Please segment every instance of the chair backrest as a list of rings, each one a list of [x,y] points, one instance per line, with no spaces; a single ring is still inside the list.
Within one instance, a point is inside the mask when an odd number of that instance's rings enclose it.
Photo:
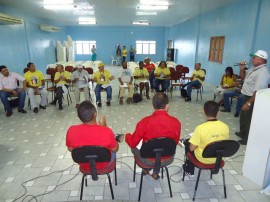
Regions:
[[[172,75],[172,72],[176,72],[175,71],[174,67],[169,67],[170,72]]]
[[[206,76],[206,70],[202,68],[201,70],[203,70]]]
[[[27,68],[24,68],[23,72],[25,73],[29,71],[29,67],[25,67]]]
[[[90,67],[88,67],[84,69],[89,73],[87,74],[93,74],[93,69]]]
[[[182,78],[182,73],[179,71],[173,71],[175,72],[171,72],[171,78],[169,79],[174,80],[178,80]]]
[[[176,65],[176,71],[181,71],[181,69],[185,66],[181,65]]]
[[[140,150],[140,154],[142,158],[155,158],[155,169],[158,170],[160,169],[161,165],[161,157],[165,157],[172,156],[175,154],[176,147],[176,143],[173,139],[164,137],[162,137],[158,138],[152,139],[142,144],[142,146]]]
[[[72,66],[65,66],[65,71],[67,71],[71,73],[74,71],[74,67]]]
[[[111,158],[111,153],[107,148],[100,146],[81,146],[83,147],[78,147],[73,149],[71,155],[72,153],[72,158],[74,162],[79,163],[89,163],[91,172],[92,179],[96,181],[98,179],[97,175],[96,162],[110,162]]]
[[[189,68],[187,67],[183,67],[181,70],[181,72],[185,74],[188,73],[189,73]]]
[[[213,142],[207,145],[204,149],[202,155],[203,158],[216,158],[215,168],[213,172],[213,174],[219,173],[218,172],[223,157],[229,157],[235,154],[238,150],[240,146],[241,145],[237,142],[233,140],[223,140],[219,141]]]

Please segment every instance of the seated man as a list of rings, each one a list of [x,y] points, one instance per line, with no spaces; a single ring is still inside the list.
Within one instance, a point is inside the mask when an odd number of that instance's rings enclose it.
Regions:
[[[164,137],[170,138],[174,140],[177,145],[180,137],[181,125],[177,118],[173,117],[168,114],[169,107],[167,94],[161,93],[156,93],[153,98],[153,106],[155,110],[152,115],[148,116],[144,118],[136,125],[136,129],[132,135],[130,133],[126,134],[126,138],[125,139],[135,157],[137,158],[141,158],[139,149],[136,147],[142,140],[142,143],[147,142],[147,141],[155,138]],[[152,176],[155,180],[159,178],[158,173],[159,171],[154,170]],[[141,160],[146,164],[153,165],[153,162],[146,159]],[[148,175],[148,170],[144,168],[144,173]],[[173,157],[172,159],[168,159],[168,163],[170,160],[170,164],[173,160]]]
[[[167,65],[165,61],[161,61],[158,67],[154,72],[155,80],[154,78],[153,84],[156,92],[164,92],[169,88],[170,82],[169,77],[170,79],[170,71],[168,67],[167,69]],[[161,91],[160,88],[160,84],[161,86]]]
[[[0,75],[0,95],[2,103],[3,103],[7,118],[8,116],[9,118],[12,114],[12,109],[8,100],[8,99],[11,95],[18,96],[19,100],[18,112],[23,113],[28,113],[24,110],[25,98],[26,94],[25,91],[26,87],[26,83],[25,78],[18,74],[14,72],[9,72],[7,67],[3,65],[1,66],[0,67],[0,71],[2,75]],[[18,81],[22,81],[24,83],[23,84],[22,88],[18,88]]]
[[[90,80],[88,72],[85,70],[83,68],[82,64],[78,64],[77,66],[77,70],[72,73],[71,80],[75,85],[74,86],[74,91],[76,103],[76,109],[79,105],[80,101],[80,90],[83,89],[84,91],[85,100],[90,100],[89,84]]]
[[[192,86],[193,87],[201,87],[201,84],[202,86],[204,79],[205,81],[205,73],[202,69],[201,71],[201,65],[200,63],[196,63],[195,65],[195,69],[192,73],[192,75],[190,79],[192,81],[186,84],[187,86],[187,97],[185,99],[186,102],[191,101]]]
[[[110,81],[114,79],[114,78],[110,73],[109,71],[104,69],[104,65],[105,64],[101,63],[98,65],[98,69],[100,69],[94,73],[93,78],[94,82],[96,82],[95,92],[97,105],[98,107],[102,107],[101,96],[101,90],[104,88],[107,94],[107,103],[106,101],[107,106],[110,106],[110,102],[112,98],[112,88],[109,83]]]
[[[86,100],[79,105],[77,109],[78,116],[82,122],[82,124],[70,126],[67,132],[66,139],[66,145],[71,152],[74,148],[82,146],[102,146],[108,148],[111,152],[111,162],[109,163],[96,163],[98,169],[108,166],[112,162],[116,159],[116,153],[119,147],[116,138],[120,143],[122,138],[117,137],[115,138],[114,134],[110,128],[106,127],[106,121],[103,116],[100,124],[97,123],[97,112],[95,107],[90,101]],[[89,170],[89,163],[80,164],[80,170]]]
[[[45,83],[44,76],[41,71],[36,70],[34,63],[30,62],[26,66],[30,69],[24,75],[25,78],[27,83],[27,91],[30,101],[31,109],[33,109],[34,113],[37,113],[38,111],[38,105],[35,99],[35,94],[38,93],[41,95],[41,101],[39,105],[40,108],[42,109],[46,109],[47,101],[47,91],[44,87]]]
[[[234,91],[232,92],[225,92],[223,95],[223,99],[224,109],[220,109],[221,112],[229,112],[231,111],[230,106],[230,98],[232,98],[236,96],[237,96],[237,100],[235,112],[234,117],[239,117],[239,114],[242,107],[243,101],[243,97],[240,91]]]
[[[149,94],[149,74],[146,68],[144,68],[144,64],[141,60],[139,63],[139,68],[136,68],[133,74],[133,75],[135,79],[135,84],[139,86],[140,95],[142,98],[142,92],[145,86],[146,90],[146,95],[147,99],[150,99]]]
[[[127,62],[123,61],[122,64],[123,69],[121,70],[119,74],[118,79],[120,83],[120,99],[119,104],[122,105],[123,105],[123,100],[126,86],[128,89],[128,96],[127,101],[126,99],[127,104],[133,103],[133,97],[134,87],[132,83],[133,82],[133,78],[131,70],[127,68]]]
[[[204,149],[209,143],[221,140],[225,140],[229,139],[229,127],[224,123],[218,120],[217,119],[217,115],[219,110],[219,106],[216,102],[212,101],[207,101],[204,105],[203,111],[207,122],[200,125],[195,128],[195,130],[192,135],[188,142],[186,140],[185,144],[186,148],[186,152],[189,150],[195,156],[197,160],[205,164],[211,164],[215,163],[216,159],[214,158],[203,158],[202,155]],[[183,166],[184,171],[188,174],[190,175],[194,175],[194,165],[187,159],[184,165]]]
[[[55,74],[54,78],[54,82],[56,85],[56,94],[55,99],[49,104],[56,105],[57,100],[59,105],[59,110],[63,110],[63,105],[62,107],[63,101],[62,103],[63,93],[68,93],[68,84],[71,82],[70,77],[70,72],[66,71],[64,71],[64,69],[63,65],[59,64],[56,67],[57,71]]]

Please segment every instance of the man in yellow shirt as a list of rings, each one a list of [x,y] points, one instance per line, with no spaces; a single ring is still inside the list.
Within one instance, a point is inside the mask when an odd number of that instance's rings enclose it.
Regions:
[[[103,88],[106,91],[107,95],[107,103],[106,101],[107,106],[110,106],[110,102],[112,98],[112,88],[109,82],[115,78],[110,74],[110,72],[109,71],[104,69],[104,64],[102,63],[101,62],[98,66],[99,71],[94,72],[93,79],[94,82],[96,82],[95,92],[97,105],[98,107],[102,107],[101,99],[101,95],[100,93]]]
[[[169,87],[170,83],[169,79],[171,75],[170,72],[169,68],[167,68],[167,65],[165,61],[161,61],[158,67],[158,68],[155,69],[154,74],[155,78],[153,82],[154,87],[157,93],[166,91]],[[159,90],[159,86],[161,85],[161,90]]]
[[[41,71],[36,70],[34,63],[30,62],[26,66],[30,69],[24,75],[25,78],[27,83],[27,91],[30,101],[31,108],[36,114],[38,111],[38,105],[35,99],[35,93],[40,93],[41,97],[41,101],[39,105],[40,108],[42,109],[46,109],[47,101],[47,91],[44,87],[45,83],[44,76]]]
[[[124,46],[123,45],[122,56],[122,62],[126,61],[127,51],[126,47]]]
[[[217,115],[219,110],[219,106],[216,102],[212,101],[207,101],[204,105],[203,111],[206,119],[206,122],[196,127],[195,130],[192,135],[188,142],[185,143],[186,147],[186,152],[189,148],[189,151],[193,153],[197,160],[205,164],[211,164],[215,163],[216,159],[214,158],[203,158],[202,155],[204,148],[210,143],[217,141],[224,140],[228,140],[229,138],[229,127],[224,123],[218,120],[217,119]],[[191,174],[189,175],[194,175],[194,165],[187,159],[183,167],[186,173]]]
[[[192,86],[193,87],[201,87],[201,84],[202,86],[204,79],[205,81],[205,73],[202,69],[201,71],[201,63],[196,63],[195,65],[195,69],[192,73],[191,80],[190,78],[191,82],[188,83],[187,88],[187,97],[185,99],[186,102],[191,101]]]
[[[63,93],[68,91],[68,85],[71,81],[71,77],[70,72],[66,71],[64,71],[64,69],[63,65],[59,64],[56,66],[57,72],[55,73],[54,80],[55,85],[56,83],[56,88],[55,90],[56,94],[55,99],[49,104],[56,105],[57,100],[59,105],[59,110],[63,110],[62,103],[62,101]]]
[[[150,99],[149,94],[149,74],[147,69],[143,67],[145,66],[144,65],[143,61],[140,61],[139,64],[139,68],[136,68],[133,74],[135,81],[135,85],[137,85],[139,86],[140,94],[141,98],[142,96],[142,92],[145,86],[146,90],[146,95],[147,99]]]

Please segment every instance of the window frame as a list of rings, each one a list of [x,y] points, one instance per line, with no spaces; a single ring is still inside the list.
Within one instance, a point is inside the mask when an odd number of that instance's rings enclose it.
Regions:
[[[210,37],[210,41],[209,52],[208,61],[212,62],[216,62],[222,64],[223,59],[223,55],[225,43],[225,36],[216,36],[214,37]]]
[[[96,49],[96,41],[90,40],[92,41],[75,41],[75,54],[80,55],[89,55],[93,54],[91,52],[91,50],[94,44]],[[79,48],[81,49],[78,53],[78,46],[82,46]],[[86,52],[85,50],[85,47],[88,48]]]
[[[136,40],[136,54],[143,55],[155,55],[156,53],[157,46],[157,42],[153,40]],[[153,50],[154,48],[154,52]],[[141,47],[138,47],[139,46]]]

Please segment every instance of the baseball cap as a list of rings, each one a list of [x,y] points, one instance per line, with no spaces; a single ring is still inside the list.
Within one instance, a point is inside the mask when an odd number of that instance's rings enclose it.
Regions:
[[[249,55],[253,57],[256,56],[267,60],[268,59],[268,55],[266,51],[262,50],[258,50],[256,53],[252,54]]]
[[[77,68],[79,69],[83,68],[83,65],[81,64],[77,64]]]
[[[98,67],[104,66],[104,64],[103,63],[99,63]]]

